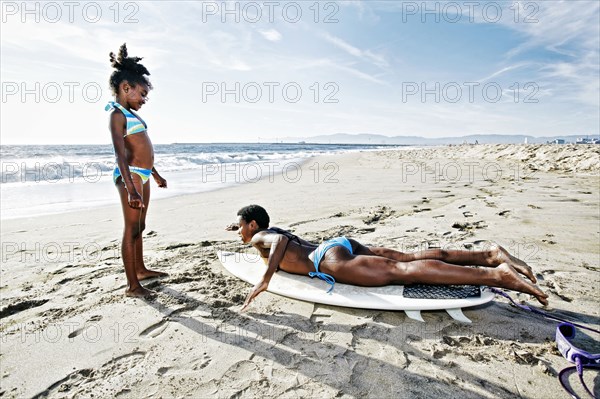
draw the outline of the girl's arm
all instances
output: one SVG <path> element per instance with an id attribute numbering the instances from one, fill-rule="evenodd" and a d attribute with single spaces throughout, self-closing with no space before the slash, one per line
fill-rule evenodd
<path id="1" fill-rule="evenodd" d="M 253 237 L 253 245 L 265 248 L 271 247 L 267 264 L 267 269 L 261 281 L 258 282 L 247 297 L 241 310 L 244 311 L 256 296 L 267 289 L 270 281 L 273 275 L 277 269 L 285 254 L 288 238 L 280 234 L 265 234 L 263 235 L 259 233 Z"/>
<path id="2" fill-rule="evenodd" d="M 159 175 L 158 171 L 156 170 L 154 166 L 152 168 L 152 175 L 154 178 L 158 186 L 162 188 L 166 188 L 167 186 L 167 181 L 163 177 Z"/>
<path id="3" fill-rule="evenodd" d="M 129 205 L 134 208 L 143 208 L 143 202 L 142 198 L 134 186 L 126 156 L 126 152 L 124 138 L 126 122 L 126 117 L 119 111 L 115 110 L 111 113 L 110 120 L 110 130 L 118 167 L 121 173 L 121 178 L 129 195 Z"/>

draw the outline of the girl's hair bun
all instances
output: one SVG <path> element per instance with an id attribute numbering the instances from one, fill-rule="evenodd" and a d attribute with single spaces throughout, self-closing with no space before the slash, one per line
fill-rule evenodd
<path id="1" fill-rule="evenodd" d="M 110 56 L 111 65 L 116 69 L 120 71 L 124 70 L 128 70 L 137 73 L 146 75 L 150 75 L 149 71 L 141 64 L 139 62 L 144 58 L 140 57 L 128 57 L 128 51 L 125 42 L 120 48 L 117 56 L 111 51 Z"/>
<path id="2" fill-rule="evenodd" d="M 116 96 L 120 83 L 126 81 L 132 85 L 141 84 L 146 84 L 150 90 L 152 86 L 147 76 L 151 75 L 145 66 L 139 63 L 142 59 L 141 57 L 129 57 L 126 45 L 124 42 L 119 49 L 118 55 L 116 55 L 112 52 L 110 52 L 110 58 L 111 66 L 116 69 L 111 75 L 109 82 L 111 89 Z"/>

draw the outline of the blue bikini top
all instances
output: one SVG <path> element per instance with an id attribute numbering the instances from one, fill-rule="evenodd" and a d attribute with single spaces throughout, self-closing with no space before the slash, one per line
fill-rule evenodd
<path id="1" fill-rule="evenodd" d="M 127 123 L 125 137 L 133 134 L 145 132 L 147 130 L 147 126 L 143 119 L 133 112 L 128 110 L 120 104 L 113 101 L 109 101 L 104 110 L 107 111 L 117 108 L 125 115 Z"/>

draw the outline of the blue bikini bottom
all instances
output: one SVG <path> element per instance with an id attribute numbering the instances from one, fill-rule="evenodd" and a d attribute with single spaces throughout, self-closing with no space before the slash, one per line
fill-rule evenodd
<path id="1" fill-rule="evenodd" d="M 148 181 L 150 176 L 151 176 L 152 170 L 148 169 L 146 169 L 134 166 L 129 166 L 129 169 L 132 174 L 137 174 L 141 179 L 143 184 L 144 184 Z M 121 176 L 121 173 L 118 167 L 116 167 L 113 173 L 113 182 L 116 184 L 117 179 Z"/>
<path id="2" fill-rule="evenodd" d="M 330 249 L 338 246 L 342 246 L 346 248 L 353 255 L 352 245 L 346 237 L 338 237 L 326 241 L 322 243 L 318 246 L 314 252 L 314 261 L 315 272 L 309 272 L 309 276 L 312 278 L 316 277 L 327 282 L 327 283 L 331 285 L 330 289 L 326 292 L 330 293 L 333 289 L 335 284 L 335 279 L 330 275 L 325 273 L 319 272 L 319 265 L 326 252 Z"/>

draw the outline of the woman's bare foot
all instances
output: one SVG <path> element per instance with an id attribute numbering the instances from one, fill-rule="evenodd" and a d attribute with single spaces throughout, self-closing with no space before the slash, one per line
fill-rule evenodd
<path id="1" fill-rule="evenodd" d="M 164 277 L 168 276 L 168 273 L 157 271 L 146 269 L 136 272 L 138 280 L 142 280 L 151 278 L 156 277 Z"/>
<path id="2" fill-rule="evenodd" d="M 145 297 L 150 296 L 154 294 L 154 292 L 149 290 L 145 288 L 140 285 L 140 286 L 137 287 L 133 289 L 128 289 L 125 291 L 125 295 L 129 297 Z"/>
<path id="3" fill-rule="evenodd" d="M 525 276 L 535 284 L 537 280 L 532 270 L 532 268 L 523 261 L 513 256 L 505 249 L 501 246 L 493 242 L 490 250 L 494 253 L 494 257 L 497 262 L 501 264 L 506 263 L 513 267 L 517 272 Z"/>
<path id="4" fill-rule="evenodd" d="M 539 287 L 520 277 L 515 268 L 509 263 L 503 263 L 495 268 L 499 275 L 499 280 L 498 285 L 499 287 L 521 292 L 535 296 L 538 301 L 544 305 L 548 305 L 548 295 L 543 292 Z"/>

